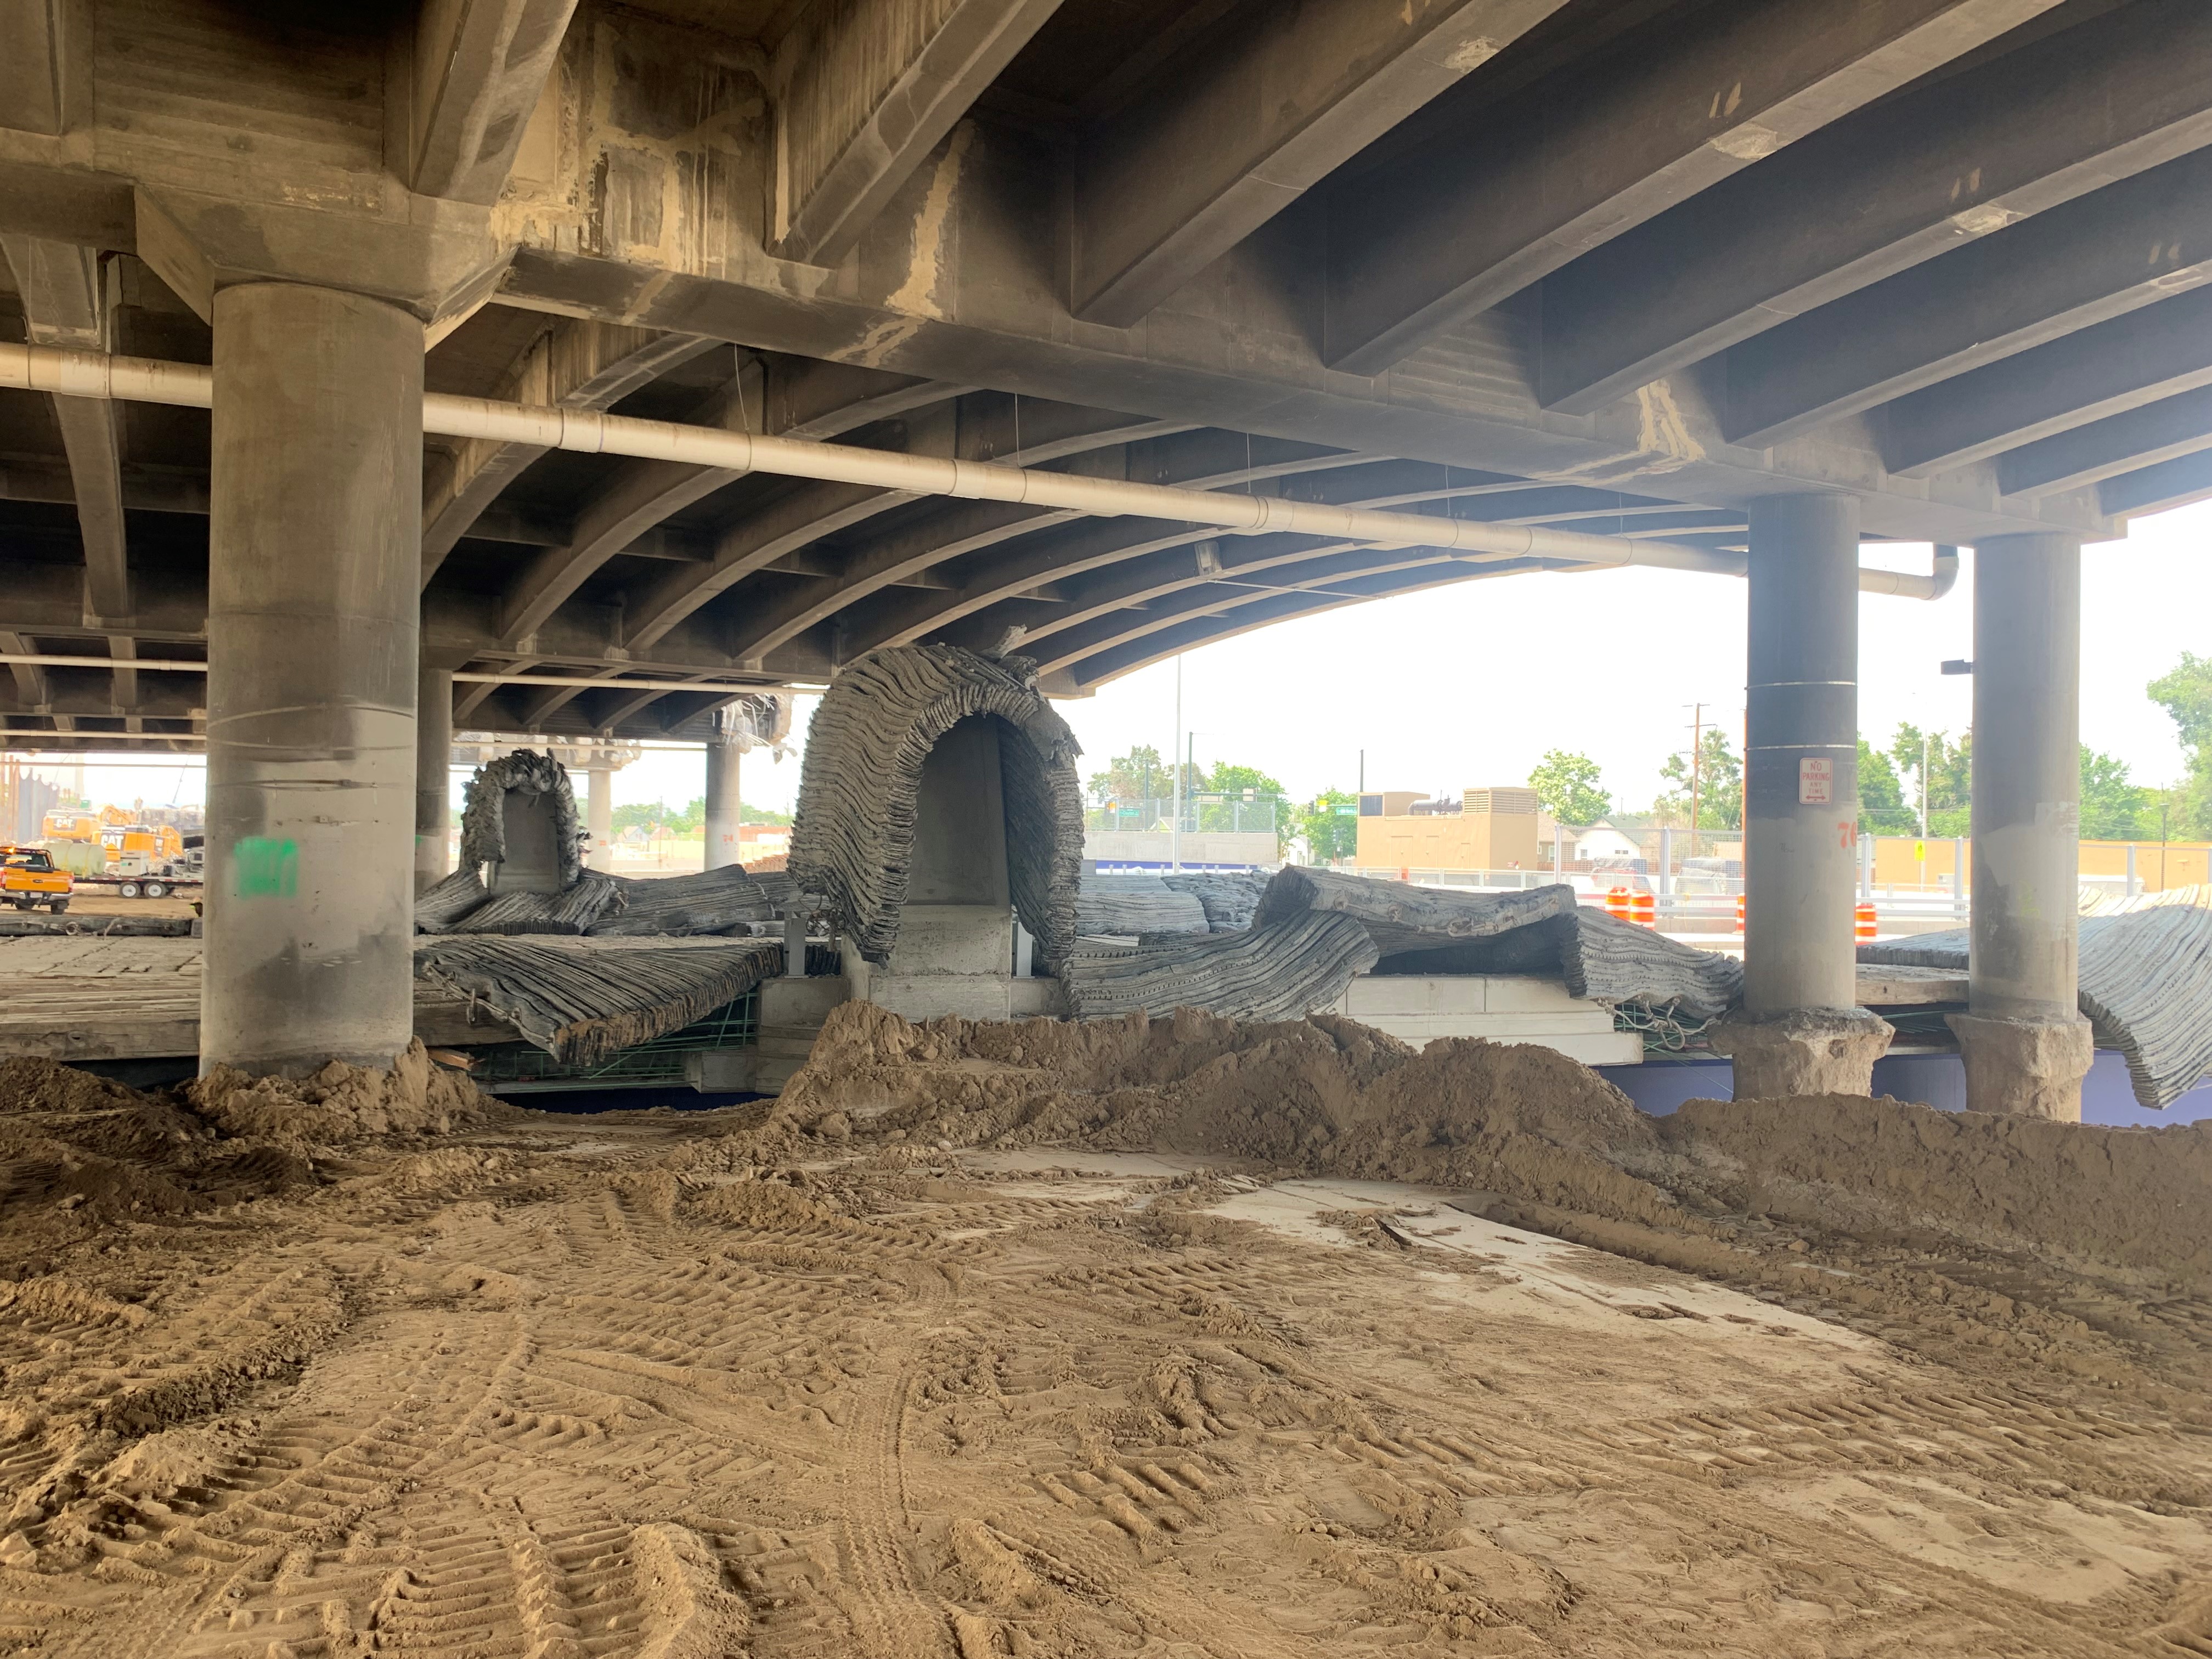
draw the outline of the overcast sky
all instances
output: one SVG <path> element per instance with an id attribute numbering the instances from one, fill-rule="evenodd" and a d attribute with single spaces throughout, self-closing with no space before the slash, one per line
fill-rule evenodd
<path id="1" fill-rule="evenodd" d="M 1532 575 L 1469 582 L 1276 625 L 1187 654 L 1182 665 L 1182 717 L 1202 765 L 1227 760 L 1261 768 L 1303 799 L 1328 787 L 1354 787 L 1364 749 L 1367 787 L 1437 792 L 1522 781 L 1547 749 L 1577 750 L 1595 758 L 1619 805 L 1640 811 L 1659 793 L 1665 757 L 1688 746 L 1693 702 L 1737 732 L 1741 720 L 1745 584 L 1737 579 L 1638 568 L 1581 575 Z M 2143 690 L 2187 650 L 2212 654 L 2212 501 L 2138 521 L 2128 539 L 2085 548 L 2081 731 L 2085 741 L 2125 761 L 2139 783 L 2175 780 L 2185 765 L 2172 722 Z M 1972 656 L 1972 551 L 1958 586 L 1939 602 L 1861 596 L 1861 727 L 1882 744 L 1902 720 L 1958 733 L 1969 723 L 1972 682 L 1938 675 L 1941 659 Z M 1166 661 L 1059 705 L 1084 744 L 1085 775 L 1137 744 L 1172 748 L 1176 669 Z M 204 780 L 196 761 L 88 771 L 87 787 L 95 800 L 198 801 Z M 616 800 L 684 802 L 702 793 L 703 764 L 696 750 L 654 750 L 617 777 Z M 748 803 L 789 810 L 799 766 L 756 754 L 743 765 Z M 1868 561 L 1925 571 L 1928 549 L 1902 545 L 1869 550 Z M 802 736 L 816 700 L 801 698 L 793 727 Z"/>

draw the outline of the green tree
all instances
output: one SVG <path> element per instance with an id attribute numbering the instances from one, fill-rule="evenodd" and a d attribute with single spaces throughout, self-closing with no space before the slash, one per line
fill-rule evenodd
<path id="1" fill-rule="evenodd" d="M 2187 771 L 2180 783 L 2164 793 L 2168 836 L 2179 838 L 2212 837 L 2212 659 L 2185 652 L 2179 664 L 2172 671 L 2148 685 L 2148 696 L 2163 706 L 2176 723 L 2182 744 L 2188 754 Z"/>
<path id="2" fill-rule="evenodd" d="M 1863 834 L 1903 834 L 1917 828 L 1917 812 L 1905 805 L 1900 779 L 1889 755 L 1874 748 L 1863 735 L 1857 744 L 1858 764 L 1859 828 Z"/>
<path id="3" fill-rule="evenodd" d="M 2131 783 L 2126 764 L 2115 757 L 2096 752 L 2085 744 L 2081 745 L 2081 837 L 2091 840 L 2136 840 L 2157 834 L 2157 791 Z"/>
<path id="4" fill-rule="evenodd" d="M 1292 832 L 1289 814 L 1282 810 L 1283 784 L 1255 768 L 1224 763 L 1196 779 L 1199 792 L 1230 797 L 1226 799 L 1199 801 L 1195 825 L 1202 831 L 1255 831 L 1271 823 L 1276 834 L 1279 857 Z"/>
<path id="5" fill-rule="evenodd" d="M 1168 764 L 1155 746 L 1133 746 L 1128 753 L 1110 758 L 1106 770 L 1092 774 L 1088 780 L 1089 793 L 1095 802 L 1133 803 L 1143 800 L 1167 798 L 1173 787 Z"/>
<path id="6" fill-rule="evenodd" d="M 1295 814 L 1296 832 L 1306 839 L 1311 859 L 1317 863 L 1327 863 L 1352 857 L 1357 848 L 1358 795 L 1331 788 L 1325 790 Z"/>
<path id="7" fill-rule="evenodd" d="M 1742 765 L 1723 728 L 1712 726 L 1703 732 L 1699 744 L 1697 774 L 1697 828 L 1704 830 L 1741 830 L 1742 809 Z M 1661 776 L 1674 787 L 1655 801 L 1655 814 L 1662 819 L 1687 823 L 1693 793 L 1690 757 L 1679 753 L 1670 757 L 1662 769 Z"/>
<path id="8" fill-rule="evenodd" d="M 1611 796 L 1602 789 L 1599 764 L 1584 755 L 1554 750 L 1547 751 L 1528 776 L 1528 786 L 1536 791 L 1541 806 L 1559 823 L 1584 829 L 1607 817 L 1613 810 Z"/>
<path id="9" fill-rule="evenodd" d="M 1887 753 L 1899 777 L 1903 804 L 1910 810 L 1917 830 L 1921 797 L 1921 775 L 1923 752 L 1926 757 L 1928 826 L 1929 835 L 1948 837 L 1970 834 L 1971 777 L 1971 732 L 1961 737 L 1955 745 L 1943 732 L 1926 732 L 1910 723 L 1900 723 Z"/>

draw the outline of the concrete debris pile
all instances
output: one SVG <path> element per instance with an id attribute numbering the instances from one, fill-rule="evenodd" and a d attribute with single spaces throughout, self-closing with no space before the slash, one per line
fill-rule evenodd
<path id="1" fill-rule="evenodd" d="M 623 903 L 587 930 L 597 936 L 690 935 L 726 933 L 774 921 L 780 908 L 762 881 L 738 865 L 682 876 L 654 878 L 619 878 Z M 787 877 L 777 884 L 788 890 Z"/>
<path id="2" fill-rule="evenodd" d="M 1185 872 L 1170 874 L 1159 878 L 1169 890 L 1198 897 L 1205 912 L 1210 932 L 1231 932 L 1250 926 L 1270 878 L 1255 871 Z"/>
<path id="3" fill-rule="evenodd" d="M 1339 1002 L 1356 975 L 1527 975 L 1561 978 L 1571 994 L 1613 1006 L 1632 1004 L 1702 1020 L 1717 1017 L 1740 998 L 1741 969 L 1735 959 L 1680 945 L 1659 934 L 1577 905 L 1571 888 L 1557 884 L 1507 893 L 1449 892 L 1301 866 L 1286 866 L 1267 882 L 1247 930 L 1192 939 L 1145 939 L 1135 950 L 1085 950 L 1063 972 L 1072 1012 L 1086 1019 L 1140 1011 L 1161 1016 L 1179 1006 L 1201 1007 L 1237 1018 L 1286 1018 Z M 1326 930 L 1312 925 L 1319 916 L 1339 918 L 1347 927 Z M 1364 936 L 1368 949 L 1355 947 L 1353 932 Z"/>
<path id="4" fill-rule="evenodd" d="M 531 806 L 550 811 L 550 856 L 554 863 L 548 887 L 565 890 L 577 880 L 582 868 L 583 833 L 568 770 L 550 755 L 520 749 L 480 766 L 465 787 L 462 814 L 459 863 L 465 870 L 505 864 L 514 851 L 508 842 L 508 795 L 513 793 Z"/>
<path id="5" fill-rule="evenodd" d="M 1383 957 L 1445 948 L 1458 941 L 1490 938 L 1572 913 L 1577 906 L 1572 889 L 1553 884 L 1518 892 L 1452 892 L 1304 866 L 1285 866 L 1270 881 L 1257 908 L 1254 926 L 1262 926 L 1304 911 L 1327 911 L 1349 915 L 1368 930 Z"/>
<path id="6" fill-rule="evenodd" d="M 483 1006 L 563 1064 L 590 1066 L 626 1048 L 688 1026 L 783 969 L 782 945 L 769 939 L 659 945 L 612 941 L 580 945 L 516 939 L 450 937 L 417 945 L 415 973 Z"/>
<path id="7" fill-rule="evenodd" d="M 457 933 L 581 935 L 596 930 L 602 922 L 620 915 L 625 908 L 625 890 L 635 884 L 586 869 L 571 885 L 557 894 L 521 891 L 496 894 L 447 930 Z"/>
<path id="8" fill-rule="evenodd" d="M 1627 1004 L 1701 1020 L 1717 1018 L 1741 1000 L 1742 970 L 1738 958 L 1686 945 L 1588 907 L 1577 907 L 1562 915 L 1491 936 L 1432 950 L 1412 950 L 1387 957 L 1377 968 L 1378 975 L 1525 975 L 1559 978 L 1570 994 L 1618 1007 Z"/>
<path id="9" fill-rule="evenodd" d="M 812 717 L 787 868 L 801 890 L 823 896 L 844 937 L 871 963 L 885 963 L 897 936 L 915 851 L 917 812 L 924 763 L 940 738 L 963 720 L 988 715 L 998 722 L 1008 876 L 1014 907 L 1048 969 L 1056 970 L 1073 947 L 1084 830 L 1081 790 L 1075 763 L 1081 750 L 1070 729 L 1037 688 L 1035 665 L 1019 657 L 993 659 L 950 646 L 915 646 L 872 651 L 839 670 Z"/>
<path id="10" fill-rule="evenodd" d="M 1086 877 L 1082 879 L 1077 906 L 1077 931 L 1083 938 L 1167 936 L 1207 933 L 1212 930 L 1202 902 L 1196 896 L 1170 890 L 1157 877 Z"/>
<path id="11" fill-rule="evenodd" d="M 1165 1015 L 1178 1008 L 1202 1008 L 1225 1017 L 1258 1020 L 1291 1019 L 1340 1000 L 1355 975 L 1372 969 L 1378 957 L 1373 940 L 1358 923 L 1344 916 L 1308 912 L 1274 925 L 1120 949 L 1080 947 L 1064 964 L 1061 975 L 1070 1011 L 1078 1019 L 1098 1019 L 1138 1013 Z"/>
<path id="12" fill-rule="evenodd" d="M 427 934 L 554 934 L 629 937 L 750 933 L 755 927 L 773 922 L 791 905 L 802 902 L 788 876 L 777 872 L 756 878 L 742 866 L 733 866 L 680 876 L 635 878 L 584 870 L 569 887 L 559 893 L 517 892 L 491 895 L 471 869 L 455 872 L 416 897 L 416 931 Z"/>
<path id="13" fill-rule="evenodd" d="M 2135 1099 L 2146 1109 L 2161 1109 L 2212 1073 L 2212 910 L 2190 903 L 2167 903 L 2083 918 L 2079 924 L 2079 1003 L 2100 1047 L 2117 1048 L 2126 1057 Z M 1967 970 L 1971 930 L 1961 929 L 1859 946 L 1860 963 Z"/>

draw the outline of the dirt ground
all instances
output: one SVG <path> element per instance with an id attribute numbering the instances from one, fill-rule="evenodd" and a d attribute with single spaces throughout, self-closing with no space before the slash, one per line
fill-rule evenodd
<path id="1" fill-rule="evenodd" d="M 16 1060 L 0 1072 L 0 1650 L 100 1659 L 359 1655 L 708 1659 L 714 1656 L 1695 1655 L 2212 1655 L 2212 1274 L 2204 1249 L 2212 1133 L 2063 1129 L 1838 1099 L 1698 1107 L 1660 1125 L 1550 1051 L 1462 1043 L 1411 1053 L 1346 1024 L 915 1028 L 838 1020 L 782 1103 L 714 1112 L 554 1116 L 472 1102 L 449 1080 L 331 1079 L 295 1109 L 265 1088 L 156 1100 Z"/>

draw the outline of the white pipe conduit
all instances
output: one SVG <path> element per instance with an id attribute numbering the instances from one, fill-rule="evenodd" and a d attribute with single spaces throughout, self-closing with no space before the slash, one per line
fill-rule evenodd
<path id="1" fill-rule="evenodd" d="M 525 672 L 458 672 L 452 676 L 456 682 L 641 690 L 750 693 L 792 690 L 789 683 L 744 684 L 708 680 L 563 676 Z M 23 665 L 47 667 L 85 667 L 150 672 L 208 673 L 209 665 L 204 661 L 47 653 L 0 653 L 0 665 Z"/>
<path id="2" fill-rule="evenodd" d="M 1589 568 L 1638 565 L 1743 576 L 1746 557 L 1680 544 L 1530 526 L 1464 520 L 1097 478 L 996 464 L 945 459 L 615 416 L 599 412 L 430 393 L 424 396 L 423 429 L 442 435 L 685 463 L 697 466 L 844 483 L 916 495 L 1000 501 L 1098 516 L 1135 516 L 1211 526 L 1231 533 L 1290 532 L 1387 547 L 1433 547 L 1485 562 L 1526 557 L 1553 559 Z M 90 398 L 212 407 L 212 371 L 200 366 L 38 346 L 0 344 L 0 386 Z M 1955 554 L 1930 577 L 1863 568 L 1862 590 L 1925 599 L 1940 598 L 1956 579 Z"/>

